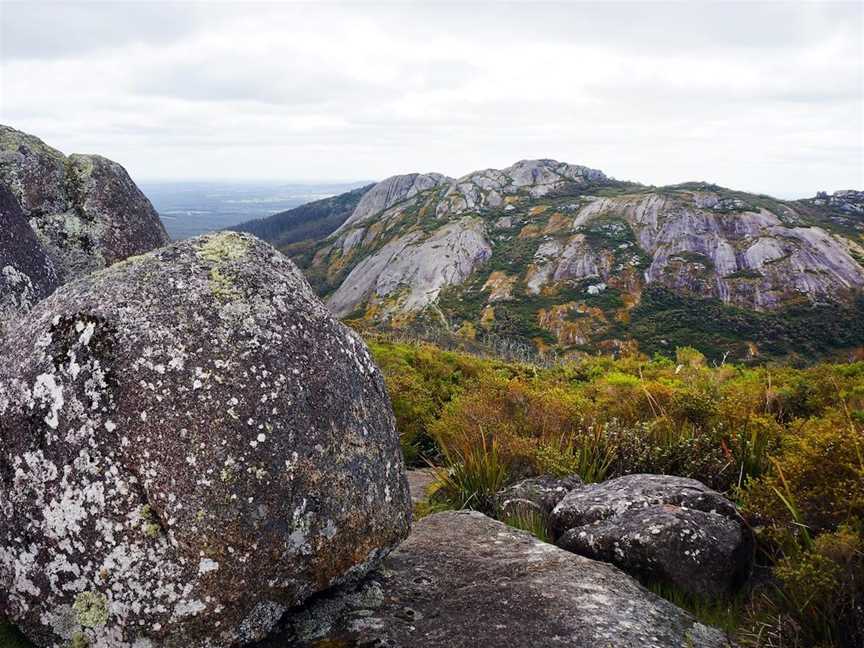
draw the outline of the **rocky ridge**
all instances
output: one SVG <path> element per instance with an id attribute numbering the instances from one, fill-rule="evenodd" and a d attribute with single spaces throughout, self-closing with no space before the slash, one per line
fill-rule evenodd
<path id="1" fill-rule="evenodd" d="M 620 330 L 647 291 L 659 289 L 756 313 L 774 313 L 790 306 L 820 306 L 854 303 L 864 284 L 864 234 L 828 217 L 829 210 L 854 211 L 857 192 L 838 192 L 831 200 L 781 201 L 697 182 L 658 188 L 617 181 L 596 170 L 547 160 L 527 160 L 501 170 L 488 169 L 454 180 L 436 173 L 391 177 L 372 188 L 338 230 L 298 259 L 337 316 L 361 319 L 377 325 L 398 326 L 421 320 L 470 336 L 486 333 L 528 339 L 541 348 L 579 349 L 607 339 L 619 344 L 628 336 Z"/>

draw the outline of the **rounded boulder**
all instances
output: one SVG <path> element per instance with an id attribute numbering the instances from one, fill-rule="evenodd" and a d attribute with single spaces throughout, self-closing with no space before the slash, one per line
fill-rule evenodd
<path id="1" fill-rule="evenodd" d="M 69 283 L 37 306 L 0 340 L 0 544 L 0 590 L 6 591 L 5 613 L 39 646 L 220 648 L 248 643 L 266 636 L 284 611 L 315 593 L 372 568 L 409 533 L 410 499 L 391 408 L 381 375 L 359 337 L 332 317 L 288 258 L 252 236 L 233 234 L 209 235 L 170 245 Z"/>
<path id="2" fill-rule="evenodd" d="M 649 581 L 667 584 L 689 595 L 701 598 L 715 598 L 733 594 L 746 581 L 752 565 L 753 551 L 753 536 L 732 502 L 696 480 L 669 475 L 631 474 L 570 491 L 554 508 L 552 516 L 560 547 L 590 558 L 611 563 L 630 574 Z"/>

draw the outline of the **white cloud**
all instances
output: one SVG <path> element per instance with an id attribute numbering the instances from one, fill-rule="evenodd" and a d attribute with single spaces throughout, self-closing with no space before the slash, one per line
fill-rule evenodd
<path id="1" fill-rule="evenodd" d="M 396 4 L 35 4 L 1 4 L 0 121 L 34 133 L 64 151 L 99 152 L 123 163 L 136 178 L 365 179 L 418 170 L 458 175 L 476 168 L 504 166 L 522 157 L 551 157 L 601 168 L 613 176 L 658 184 L 704 179 L 739 188 L 789 196 L 864 185 L 864 62 L 861 5 L 748 3 Z"/>

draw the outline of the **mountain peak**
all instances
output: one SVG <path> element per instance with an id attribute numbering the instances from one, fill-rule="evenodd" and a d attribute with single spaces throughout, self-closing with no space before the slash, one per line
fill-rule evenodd
<path id="1" fill-rule="evenodd" d="M 397 204 L 414 197 L 420 193 L 444 184 L 451 179 L 439 173 L 413 173 L 392 176 L 376 184 L 362 198 L 352 214 L 337 231 L 337 233 L 345 229 L 362 223 Z"/>

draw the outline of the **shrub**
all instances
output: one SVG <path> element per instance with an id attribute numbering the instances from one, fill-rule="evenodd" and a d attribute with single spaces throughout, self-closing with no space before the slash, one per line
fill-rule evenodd
<path id="1" fill-rule="evenodd" d="M 502 461 L 494 438 L 487 442 L 485 436 L 481 436 L 482 441 L 478 444 L 475 439 L 457 435 L 448 437 L 441 447 L 445 458 L 445 465 L 436 469 L 436 480 L 432 487 L 433 492 L 432 501 L 442 501 L 456 509 L 470 508 L 492 515 L 495 509 L 495 496 L 506 485 L 508 475 L 506 467 Z"/>
<path id="2" fill-rule="evenodd" d="M 522 365 L 440 351 L 430 346 L 380 342 L 372 346 L 385 374 L 403 437 L 412 439 L 405 452 L 421 452 L 440 464 L 437 495 L 419 514 L 445 507 L 470 507 L 494 514 L 494 496 L 508 481 L 540 474 L 566 475 L 576 473 L 589 482 L 632 473 L 662 473 L 694 478 L 741 501 L 743 511 L 757 532 L 764 575 L 752 593 L 746 590 L 746 617 L 741 621 L 737 602 L 720 605 L 682 600 L 680 604 L 728 628 L 741 623 L 736 636 L 742 644 L 767 648 L 848 648 L 861 646 L 861 522 L 864 517 L 864 362 L 806 368 L 713 366 L 695 349 L 678 348 L 676 363 L 662 357 L 652 360 L 635 355 L 619 358 L 591 357 L 550 367 Z M 543 538 L 545 521 L 524 514 L 506 522 Z"/>
<path id="3" fill-rule="evenodd" d="M 549 543 L 552 542 L 552 534 L 549 525 L 548 519 L 541 512 L 522 509 L 511 512 L 502 517 L 501 521 L 514 528 L 526 531 L 541 541 Z"/>
<path id="4" fill-rule="evenodd" d="M 811 532 L 832 531 L 839 525 L 855 517 L 864 518 L 864 456 L 861 449 L 864 442 L 860 429 L 838 412 L 834 411 L 826 417 L 800 422 L 783 439 L 782 448 L 776 460 L 776 470 L 758 479 L 747 489 L 744 499 L 747 511 L 766 526 L 767 532 L 774 540 L 783 541 L 793 531 L 796 520 L 783 495 L 791 492 L 801 516 L 801 521 Z"/>
<path id="5" fill-rule="evenodd" d="M 428 428 L 440 416 L 442 408 L 483 373 L 489 370 L 487 363 L 468 355 L 442 351 L 430 345 L 416 345 L 401 343 L 390 343 L 372 338 L 368 342 L 376 362 L 383 372 L 393 406 L 396 423 L 406 461 L 410 465 L 425 465 L 424 457 L 434 459 L 439 452 Z"/>
<path id="6" fill-rule="evenodd" d="M 474 388 L 453 399 L 442 411 L 441 416 L 431 427 L 431 433 L 442 449 L 449 446 L 464 447 L 465 443 L 486 444 L 494 437 L 501 460 L 514 478 L 537 473 L 537 449 L 543 446 L 560 445 L 562 439 L 572 438 L 579 430 L 583 401 L 577 394 L 560 386 L 545 384 L 495 373 L 484 375 Z"/>
<path id="7" fill-rule="evenodd" d="M 838 527 L 837 531 L 820 535 L 809 548 L 795 552 L 779 561 L 773 571 L 776 583 L 754 600 L 747 623 L 741 633 L 742 642 L 747 645 L 760 647 L 813 646 L 837 648 L 856 648 L 864 644 L 864 537 L 860 521 Z"/>
<path id="8" fill-rule="evenodd" d="M 615 459 L 615 449 L 602 427 L 596 426 L 594 430 L 576 435 L 561 438 L 558 443 L 541 444 L 534 452 L 534 466 L 536 474 L 549 474 L 561 477 L 577 473 L 585 483 L 595 483 L 605 480 Z"/>

